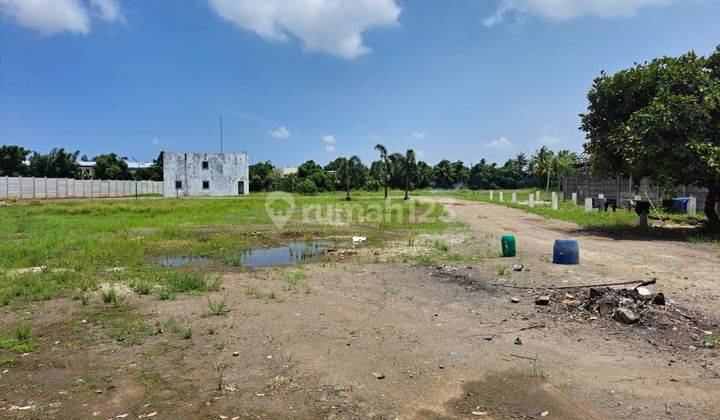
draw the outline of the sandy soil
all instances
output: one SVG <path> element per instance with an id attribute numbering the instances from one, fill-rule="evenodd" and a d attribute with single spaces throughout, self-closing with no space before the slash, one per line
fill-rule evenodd
<path id="1" fill-rule="evenodd" d="M 410 418 L 508 418 L 527 417 L 568 418 L 720 418 L 720 380 L 717 350 L 694 348 L 706 328 L 716 328 L 720 314 L 720 260 L 717 247 L 677 242 L 618 239 L 587 233 L 576 226 L 493 205 L 440 199 L 458 218 L 467 222 L 479 241 L 499 242 L 501 232 L 516 234 L 520 255 L 512 259 L 492 258 L 468 265 L 436 267 L 399 263 L 360 263 L 349 261 L 310 264 L 300 268 L 271 268 L 225 273 L 222 289 L 210 298 L 226 297 L 230 313 L 220 316 L 208 315 L 206 295 L 162 302 L 153 297 L 131 297 L 136 313 L 149 314 L 147 322 L 165 322 L 171 317 L 194 332 L 190 340 L 168 331 L 145 338 L 140 345 L 126 346 L 108 339 L 100 328 L 82 320 L 83 313 L 77 302 L 61 300 L 48 302 L 32 314 L 4 313 L 0 321 L 4 329 L 20 316 L 30 316 L 40 337 L 39 350 L 1 367 L 0 388 L 0 416 L 87 417 L 110 418 L 127 414 L 129 418 L 153 414 L 159 418 L 342 418 L 351 417 Z M 687 315 L 686 322 L 664 328 L 642 324 L 625 326 L 610 319 L 587 320 L 554 303 L 548 308 L 534 305 L 535 290 L 507 286 L 560 286 L 658 278 L 652 289 L 665 293 Z M 579 238 L 582 262 L 579 266 L 558 266 L 550 263 L 553 239 L 568 236 Z M 298 291 L 285 291 L 287 273 L 300 269 L 308 272 Z M 517 263 L 527 268 L 499 279 L 493 266 Z M 246 295 L 249 286 L 265 292 L 277 291 L 281 302 Z"/>

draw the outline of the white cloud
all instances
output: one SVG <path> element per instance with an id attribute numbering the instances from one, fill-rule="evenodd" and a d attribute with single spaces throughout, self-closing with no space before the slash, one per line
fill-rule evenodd
<path id="1" fill-rule="evenodd" d="M 396 25 L 401 10 L 394 0 L 207 0 L 210 6 L 221 18 L 272 41 L 285 42 L 293 35 L 302 41 L 304 51 L 313 52 L 323 52 L 349 59 L 355 58 L 371 50 L 363 44 L 362 33 L 371 28 Z"/>
<path id="2" fill-rule="evenodd" d="M 19 25 L 36 30 L 46 36 L 67 32 L 78 34 L 88 34 L 91 30 L 91 14 L 86 4 L 79 0 L 0 0 L 0 14 L 15 21 Z M 118 0 L 90 0 L 90 4 L 94 10 L 97 10 L 99 17 L 109 22 L 124 22 L 124 16 Z"/>
<path id="3" fill-rule="evenodd" d="M 0 0 L 0 13 L 15 20 L 19 25 L 34 29 L 45 35 L 50 35 L 66 31 L 81 34 L 86 34 L 90 32 L 90 19 L 87 10 L 79 0 Z"/>
<path id="4" fill-rule="evenodd" d="M 485 143 L 485 147 L 499 149 L 504 149 L 510 147 L 512 143 L 506 138 L 506 137 L 502 136 L 497 139 L 494 139 L 490 141 Z"/>
<path id="5" fill-rule="evenodd" d="M 277 129 L 278 130 L 270 131 L 267 133 L 272 136 L 272 137 L 284 139 L 290 138 L 291 134 L 291 132 L 284 126 L 282 126 Z"/>
<path id="6" fill-rule="evenodd" d="M 485 26 L 492 26 L 502 22 L 508 13 L 523 16 L 532 15 L 547 19 L 560 21 L 587 16 L 594 16 L 604 18 L 633 16 L 642 8 L 650 6 L 665 6 L 677 0 L 500 0 L 500 3 L 492 15 L 488 16 L 483 22 Z"/>
<path id="7" fill-rule="evenodd" d="M 330 144 L 325 147 L 325 151 L 329 153 L 335 153 L 335 146 L 334 146 Z"/>
<path id="8" fill-rule="evenodd" d="M 411 135 L 412 138 L 416 140 L 421 140 L 426 138 L 427 136 L 428 135 L 424 132 L 413 132 Z"/>
<path id="9" fill-rule="evenodd" d="M 100 13 L 100 17 L 105 20 L 111 22 L 124 22 L 125 20 L 123 12 L 121 7 L 117 0 L 91 0 L 92 6 L 97 9 Z"/>
<path id="10" fill-rule="evenodd" d="M 333 135 L 324 135 L 323 137 L 322 135 L 322 140 L 326 143 L 332 144 L 330 143 L 335 143 L 336 139 Z"/>

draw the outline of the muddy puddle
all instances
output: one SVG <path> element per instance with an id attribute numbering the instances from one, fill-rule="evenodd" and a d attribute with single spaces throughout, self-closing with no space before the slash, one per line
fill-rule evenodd
<path id="1" fill-rule="evenodd" d="M 220 260 L 203 257 L 171 256 L 162 257 L 155 260 L 156 264 L 166 267 L 180 267 L 188 265 L 223 265 L 257 267 L 287 265 L 297 264 L 308 261 L 330 249 L 335 249 L 335 244 L 331 241 L 321 240 L 317 241 L 302 241 L 294 242 L 281 246 L 269 248 L 258 248 L 238 253 L 225 260 Z"/>

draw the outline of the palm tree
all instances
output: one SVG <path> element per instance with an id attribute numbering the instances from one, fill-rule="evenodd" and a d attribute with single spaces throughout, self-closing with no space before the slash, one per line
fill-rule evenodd
<path id="1" fill-rule="evenodd" d="M 552 163 L 552 170 L 556 173 L 558 184 L 557 189 L 558 193 L 561 189 L 562 181 L 567 176 L 571 175 L 574 170 L 574 165 L 576 158 L 575 154 L 566 150 L 562 150 L 553 158 Z"/>
<path id="2" fill-rule="evenodd" d="M 531 166 L 535 175 L 539 177 L 543 176 L 547 176 L 546 187 L 546 191 L 549 191 L 550 182 L 550 178 L 554 153 L 545 146 L 542 146 L 531 159 Z"/>
<path id="3" fill-rule="evenodd" d="M 409 191 L 412 178 L 415 173 L 417 165 L 414 151 L 412 149 L 408 149 L 405 155 L 401 161 L 402 165 L 403 173 L 405 181 L 405 193 L 404 200 L 409 200 Z"/>
<path id="4" fill-rule="evenodd" d="M 387 199 L 388 197 L 388 192 L 389 172 L 388 157 L 388 153 L 387 149 L 384 145 L 380 144 L 376 144 L 374 149 L 380 152 L 380 156 L 384 163 L 384 198 Z"/>
<path id="5" fill-rule="evenodd" d="M 354 180 L 358 181 L 363 174 L 362 169 L 363 168 L 361 160 L 358 156 L 353 156 L 349 159 L 343 158 L 338 159 L 338 167 L 337 172 L 346 192 L 345 201 L 351 201 L 350 190 L 351 192 L 351 186 Z"/>

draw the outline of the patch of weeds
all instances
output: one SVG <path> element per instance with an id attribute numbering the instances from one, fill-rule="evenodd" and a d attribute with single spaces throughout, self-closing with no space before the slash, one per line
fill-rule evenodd
<path id="1" fill-rule="evenodd" d="M 407 245 L 412 247 L 413 246 L 415 245 L 415 236 L 413 235 L 409 235 Z"/>
<path id="2" fill-rule="evenodd" d="M 166 284 L 170 292 L 177 293 L 182 293 L 201 292 L 207 290 L 207 285 L 202 275 L 194 273 L 188 273 L 177 271 L 169 271 L 164 274 Z"/>
<path id="3" fill-rule="evenodd" d="M 139 379 L 138 380 L 139 384 L 143 385 L 144 386 L 149 386 L 153 384 L 153 382 L 151 378 L 145 375 L 141 375 Z"/>
<path id="4" fill-rule="evenodd" d="M 210 335 L 214 335 L 216 332 L 215 328 L 211 326 L 207 327 L 207 334 Z"/>
<path id="5" fill-rule="evenodd" d="M 498 276 L 502 277 L 506 276 L 509 272 L 509 268 L 507 266 L 501 265 L 494 265 L 493 268 L 495 272 Z"/>
<path id="6" fill-rule="evenodd" d="M 124 306 L 125 298 L 118 293 L 115 289 L 111 287 L 111 288 L 105 290 L 101 292 L 101 297 L 103 302 L 107 304 L 112 303 L 115 307 L 119 307 Z"/>
<path id="7" fill-rule="evenodd" d="M 70 381 L 70 386 L 74 387 L 78 387 L 84 385 L 86 382 L 86 380 L 80 377 L 76 378 L 74 378 L 74 379 Z"/>
<path id="8" fill-rule="evenodd" d="M 308 276 L 307 272 L 303 270 L 296 270 L 288 273 L 283 280 L 284 280 L 283 290 L 291 294 L 295 295 L 298 293 L 300 288 L 304 283 Z"/>
<path id="9" fill-rule="evenodd" d="M 212 281 L 206 283 L 205 291 L 219 291 L 222 283 L 222 278 L 220 277 L 215 277 L 215 278 L 211 280 Z"/>
<path id="10" fill-rule="evenodd" d="M 157 298 L 160 300 L 169 300 L 174 299 L 174 294 L 167 289 L 166 288 L 162 288 L 158 290 L 157 294 Z"/>
<path id="11" fill-rule="evenodd" d="M 21 322 L 14 325 L 10 335 L 0 333 L 0 348 L 6 349 L 18 353 L 24 353 L 32 351 L 37 347 L 37 343 L 30 338 L 31 326 L 26 323 Z"/>
<path id="12" fill-rule="evenodd" d="M 215 368 L 217 373 L 216 386 L 216 390 L 218 391 L 222 391 L 223 389 L 223 374 L 226 367 L 226 364 L 220 362 L 215 364 Z"/>
<path id="13" fill-rule="evenodd" d="M 220 341 L 216 343 L 215 344 L 214 346 L 216 350 L 220 351 L 224 350 L 227 346 L 227 342 L 225 341 Z"/>
<path id="14" fill-rule="evenodd" d="M 229 312 L 231 310 L 227 306 L 227 295 L 221 299 L 214 301 L 208 297 L 207 302 L 208 307 L 213 315 L 223 315 Z"/>
<path id="15" fill-rule="evenodd" d="M 85 318 L 90 322 L 107 330 L 107 336 L 125 346 L 128 346 L 141 344 L 142 338 L 158 334 L 159 332 L 157 327 L 146 322 L 147 315 L 134 314 L 129 312 L 129 305 L 107 308 L 100 305 L 93 310 L 85 314 Z"/>
<path id="16" fill-rule="evenodd" d="M 165 341 L 158 343 L 156 347 L 151 351 L 147 353 L 145 353 L 145 356 L 150 357 L 150 358 L 159 357 L 167 355 L 172 347 L 173 346 L 169 343 Z"/>
<path id="17" fill-rule="evenodd" d="M 192 337 L 193 333 L 192 329 L 189 328 L 183 332 L 183 338 L 187 340 L 190 340 Z"/>
<path id="18" fill-rule="evenodd" d="M 174 316 L 171 316 L 164 324 L 164 329 L 169 331 L 173 333 L 174 334 L 179 334 L 183 331 L 182 328 Z"/>
<path id="19" fill-rule="evenodd" d="M 440 240 L 436 240 L 433 245 L 435 249 L 441 252 L 448 252 L 450 249 L 449 245 L 445 243 L 446 242 Z"/>
<path id="20" fill-rule="evenodd" d="M 145 280 L 137 280 L 132 283 L 132 291 L 139 295 L 147 295 L 151 293 L 152 287 L 151 283 Z"/>
<path id="21" fill-rule="evenodd" d="M 89 302 L 91 297 L 89 292 L 83 291 L 76 291 L 72 296 L 73 301 L 74 300 L 78 300 L 83 304 L 81 305 L 86 306 Z"/>
<path id="22" fill-rule="evenodd" d="M 385 285 L 384 288 L 384 295 L 388 296 L 389 295 L 394 295 L 398 293 L 399 291 L 398 289 L 389 285 Z"/>
<path id="23" fill-rule="evenodd" d="M 253 298 L 259 299 L 262 297 L 262 293 L 260 291 L 257 287 L 253 285 L 250 285 L 246 287 L 245 292 L 246 296 Z"/>
<path id="24" fill-rule="evenodd" d="M 720 334 L 713 334 L 704 339 L 700 344 L 701 347 L 710 348 L 716 348 L 720 347 Z"/>

